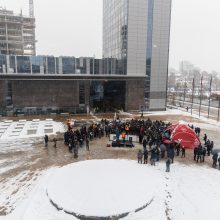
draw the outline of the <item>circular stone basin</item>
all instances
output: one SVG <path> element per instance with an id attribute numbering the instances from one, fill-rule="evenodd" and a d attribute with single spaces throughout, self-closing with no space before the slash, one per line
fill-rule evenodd
<path id="1" fill-rule="evenodd" d="M 95 219 L 99 217 L 122 216 L 132 212 L 141 210 L 151 203 L 158 188 L 158 183 L 161 178 L 159 176 L 160 174 L 150 167 L 146 165 L 141 165 L 134 161 L 122 160 L 91 160 L 76 163 L 66 166 L 57 170 L 51 178 L 47 188 L 47 194 L 52 204 L 56 206 L 57 208 L 75 216 L 91 217 Z"/>

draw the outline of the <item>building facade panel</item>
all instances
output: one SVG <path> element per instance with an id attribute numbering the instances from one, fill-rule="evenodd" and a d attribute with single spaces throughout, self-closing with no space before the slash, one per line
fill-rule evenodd
<path id="1" fill-rule="evenodd" d="M 147 40 L 146 42 L 147 36 L 147 8 L 148 10 L 147 0 L 129 0 L 128 3 L 128 41 L 127 48 L 128 46 L 127 65 L 127 75 L 130 76 L 141 76 L 141 77 L 145 76 L 146 68 L 145 61 L 146 63 L 146 54 Z"/>
<path id="2" fill-rule="evenodd" d="M 140 110 L 144 103 L 143 101 L 144 91 L 145 89 L 144 78 L 140 78 L 139 80 L 128 80 L 126 86 L 126 103 L 125 110 L 131 110 L 129 111 L 136 110 Z"/>
<path id="3" fill-rule="evenodd" d="M 149 105 L 150 110 L 161 109 L 166 109 L 166 102 L 164 96 L 160 97 L 157 95 L 155 100 L 155 94 L 166 94 L 167 90 L 168 65 L 169 53 L 169 42 L 170 30 L 171 8 L 171 0 L 154 0 L 153 26 L 152 39 L 152 54 L 151 65 L 150 88 L 150 107 Z M 158 102 L 154 101 L 158 99 Z M 164 101 L 161 99 L 164 98 Z"/>

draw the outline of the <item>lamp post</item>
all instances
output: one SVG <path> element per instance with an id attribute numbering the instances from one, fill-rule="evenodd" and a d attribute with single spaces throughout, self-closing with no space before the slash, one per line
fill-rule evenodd
<path id="1" fill-rule="evenodd" d="M 185 78 L 184 89 L 184 94 L 183 107 L 184 109 L 185 100 L 186 96 L 186 92 L 187 86 L 186 80 Z"/>
<path id="2" fill-rule="evenodd" d="M 219 101 L 218 112 L 218 117 L 217 121 L 219 122 L 220 112 L 220 96 L 218 96 Z"/>
<path id="3" fill-rule="evenodd" d="M 195 78 L 193 78 L 192 87 L 192 96 L 191 109 L 191 116 L 192 114 L 193 108 L 194 94 L 195 80 Z"/>
<path id="4" fill-rule="evenodd" d="M 208 112 L 208 119 L 210 115 L 210 110 L 211 100 L 212 86 L 212 74 L 211 76 L 209 90 L 209 99 Z"/>
<path id="5" fill-rule="evenodd" d="M 203 76 L 202 74 L 201 81 L 200 94 L 200 99 L 199 112 L 199 118 L 200 116 L 201 110 L 202 96 L 202 92 L 203 80 Z"/>

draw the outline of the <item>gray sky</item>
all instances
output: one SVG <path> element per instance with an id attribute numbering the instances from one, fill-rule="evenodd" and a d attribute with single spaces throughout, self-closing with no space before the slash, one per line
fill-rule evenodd
<path id="1" fill-rule="evenodd" d="M 59 56 L 60 55 L 91 56 L 102 57 L 102 0 L 35 0 L 36 32 L 38 42 L 37 45 L 37 53 L 42 54 Z M 208 71 L 215 70 L 220 71 L 220 30 L 219 26 L 220 16 L 220 0 L 173 0 L 170 51 L 170 66 L 178 68 L 180 60 L 189 60 L 196 66 Z M 1 5 L 19 12 L 22 7 L 24 13 L 28 14 L 28 0 L 0 0 Z"/>

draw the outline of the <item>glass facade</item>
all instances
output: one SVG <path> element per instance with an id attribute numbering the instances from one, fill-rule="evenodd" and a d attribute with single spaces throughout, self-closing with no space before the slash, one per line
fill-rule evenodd
<path id="1" fill-rule="evenodd" d="M 6 72 L 6 56 L 4 55 L 0 55 L 0 73 L 2 73 Z"/>
<path id="2" fill-rule="evenodd" d="M 56 60 L 55 62 L 55 57 L 47 57 L 47 62 L 48 74 L 56 74 L 56 62 L 55 64 Z"/>
<path id="3" fill-rule="evenodd" d="M 45 74 L 46 72 L 46 57 L 44 56 L 31 56 L 30 59 L 31 59 L 32 73 L 35 74 L 42 73 L 40 74 Z"/>
<path id="4" fill-rule="evenodd" d="M 10 73 L 40 74 L 82 74 L 99 75 L 103 74 L 103 63 L 102 59 L 98 59 L 87 57 L 76 58 L 74 57 L 64 57 L 42 56 L 28 56 L 0 55 L 0 73 Z"/>
<path id="5" fill-rule="evenodd" d="M 16 57 L 14 56 L 10 56 L 9 63 L 10 61 L 8 72 L 11 73 L 16 73 Z"/>
<path id="6" fill-rule="evenodd" d="M 147 28 L 147 43 L 146 60 L 146 71 L 145 88 L 145 108 L 148 109 L 149 109 L 150 99 L 150 84 L 151 72 L 152 56 L 152 52 L 153 44 L 152 46 L 153 30 L 153 23 L 154 5 L 154 0 L 148 0 L 148 11 Z"/>
<path id="7" fill-rule="evenodd" d="M 127 75 L 127 44 L 128 22 L 128 0 L 104 0 L 104 4 L 103 11 L 104 14 L 103 19 L 103 66 L 104 74 L 108 74 Z"/>
<path id="8" fill-rule="evenodd" d="M 126 81 L 109 81 L 107 80 L 103 81 L 93 81 L 91 82 L 90 91 L 90 106 L 98 112 L 105 112 L 114 111 L 117 109 L 121 109 L 119 110 L 125 109 L 125 103 L 126 85 Z"/>
<path id="9" fill-rule="evenodd" d="M 154 4 L 154 0 L 148 0 L 148 15 L 147 32 L 147 50 L 146 54 L 147 52 L 146 60 L 147 58 L 146 65 L 146 72 L 147 78 L 150 78 L 151 72 L 152 53 L 152 42 L 153 26 L 153 12 Z"/>
<path id="10" fill-rule="evenodd" d="M 75 58 L 73 57 L 63 57 L 62 60 L 62 70 L 63 74 L 74 74 L 75 72 Z"/>
<path id="11" fill-rule="evenodd" d="M 104 13 L 103 20 L 103 70 L 104 74 L 120 74 L 129 76 L 144 77 L 145 79 L 145 90 L 143 96 L 143 104 L 145 105 L 145 109 L 165 109 L 166 92 L 166 88 L 168 73 L 169 41 L 171 5 L 171 0 L 104 0 L 103 13 Z"/>
<path id="12" fill-rule="evenodd" d="M 30 58 L 32 57 L 26 56 L 18 56 L 16 57 L 17 59 L 17 72 L 20 73 L 31 73 L 31 64 L 30 60 L 31 60 Z"/>

